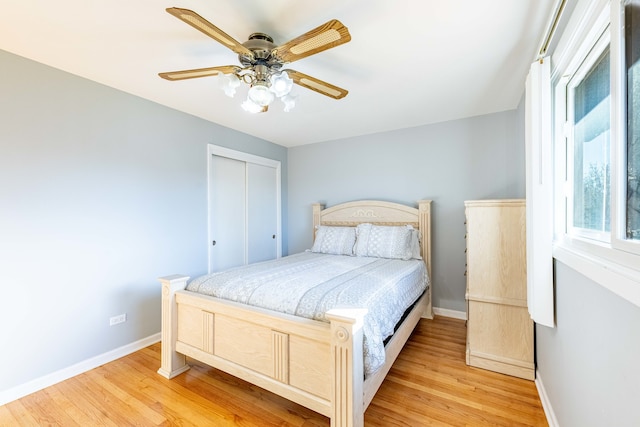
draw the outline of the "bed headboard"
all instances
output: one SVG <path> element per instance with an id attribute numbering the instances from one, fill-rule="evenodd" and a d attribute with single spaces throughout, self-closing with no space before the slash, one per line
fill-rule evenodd
<path id="1" fill-rule="evenodd" d="M 316 225 L 347 226 L 355 226 L 361 223 L 371 223 L 377 225 L 411 225 L 419 231 L 421 238 L 421 254 L 426 264 L 429 277 L 431 277 L 431 200 L 419 200 L 417 208 L 391 202 L 366 200 L 345 203 L 333 206 L 325 209 L 324 205 L 317 203 L 313 205 L 313 223 L 314 237 Z"/>

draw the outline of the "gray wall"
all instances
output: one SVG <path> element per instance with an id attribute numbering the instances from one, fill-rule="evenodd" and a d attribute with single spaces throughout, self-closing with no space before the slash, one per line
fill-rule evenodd
<path id="1" fill-rule="evenodd" d="M 464 201 L 471 199 L 500 198 L 523 198 L 525 193 L 523 104 L 516 110 L 419 127 L 297 147 L 289 148 L 289 245 L 291 254 L 310 247 L 312 242 L 311 203 L 321 202 L 329 206 L 352 200 L 365 199 L 378 199 L 415 205 L 417 199 L 433 199 L 433 262 L 434 306 L 466 312 L 465 295 L 465 249 Z"/>
<path id="2" fill-rule="evenodd" d="M 559 424 L 564 427 L 640 426 L 640 308 L 623 299 L 596 283 L 556 260 L 555 265 L 556 311 L 557 328 L 536 327 L 537 349 L 537 369 Z"/>
<path id="3" fill-rule="evenodd" d="M 283 211 L 286 217 L 287 149 L 205 121 L 2 51 L 0 51 L 0 271 L 2 280 L 0 392 L 160 332 L 160 287 L 156 277 L 176 273 L 195 275 L 207 272 L 207 144 L 212 143 L 282 161 L 283 177 Z M 108 318 L 125 312 L 128 322 L 110 328 Z M 286 253 L 286 226 L 282 244 Z"/>

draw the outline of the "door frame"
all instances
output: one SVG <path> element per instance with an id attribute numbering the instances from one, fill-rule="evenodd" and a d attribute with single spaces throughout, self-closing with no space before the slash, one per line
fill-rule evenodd
<path id="1" fill-rule="evenodd" d="M 209 274 L 211 272 L 212 264 L 211 260 L 212 254 L 213 227 L 211 214 L 212 210 L 211 184 L 213 177 L 212 155 L 213 155 L 274 168 L 276 169 L 276 237 L 276 258 L 282 257 L 281 222 L 281 162 L 279 161 L 247 153 L 212 144 L 207 144 L 207 209 L 208 213 L 207 224 L 208 230 L 207 235 L 208 259 L 207 261 Z M 247 259 L 248 237 L 247 222 L 245 217 L 245 263 Z M 246 186 L 248 181 L 244 181 Z M 247 191 L 244 192 L 246 197 Z"/>

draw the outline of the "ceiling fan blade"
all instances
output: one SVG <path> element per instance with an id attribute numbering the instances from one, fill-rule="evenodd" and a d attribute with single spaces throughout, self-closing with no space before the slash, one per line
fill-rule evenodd
<path id="1" fill-rule="evenodd" d="M 352 39 L 347 28 L 339 21 L 334 19 L 272 50 L 272 54 L 285 63 L 289 63 L 334 47 L 348 42 Z"/>
<path id="2" fill-rule="evenodd" d="M 179 71 L 159 73 L 159 76 L 167 80 L 173 81 L 180 80 L 203 77 L 214 76 L 221 73 L 226 74 L 235 73 L 241 69 L 240 67 L 232 65 L 223 66 Z"/>
<path id="3" fill-rule="evenodd" d="M 239 42 L 199 15 L 191 10 L 178 8 L 172 7 L 174 8 L 167 8 L 166 11 L 205 34 L 232 50 L 238 54 L 252 57 L 253 53 Z"/>
<path id="4" fill-rule="evenodd" d="M 336 86 L 294 70 L 287 69 L 285 70 L 291 79 L 297 84 L 308 89 L 312 90 L 335 99 L 340 99 L 344 97 L 348 94 L 348 91 Z"/>

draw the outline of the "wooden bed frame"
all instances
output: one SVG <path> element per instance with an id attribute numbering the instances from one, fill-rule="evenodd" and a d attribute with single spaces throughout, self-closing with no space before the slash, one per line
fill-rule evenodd
<path id="1" fill-rule="evenodd" d="M 432 287 L 431 262 L 431 200 L 420 200 L 417 209 L 396 203 L 376 201 L 362 201 L 345 203 L 325 209 L 321 204 L 313 204 L 313 218 L 314 230 L 316 225 L 351 226 L 366 222 L 381 225 L 413 225 L 420 233 L 422 254 L 431 281 L 427 290 L 386 345 L 386 364 L 365 380 L 363 372 L 363 318 L 366 313 L 365 309 L 335 309 L 327 312 L 328 323 L 298 317 L 185 291 L 189 276 L 177 275 L 159 278 L 162 285 L 162 335 L 161 366 L 158 373 L 170 379 L 188 370 L 186 356 L 190 357 L 261 387 L 329 417 L 333 427 L 363 426 L 365 411 L 414 328 L 421 317 L 433 318 L 431 297 Z"/>

